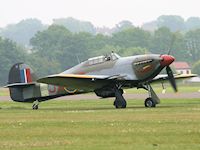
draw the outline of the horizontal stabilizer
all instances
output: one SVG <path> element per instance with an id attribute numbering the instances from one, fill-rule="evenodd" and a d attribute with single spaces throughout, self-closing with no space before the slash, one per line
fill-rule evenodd
<path id="1" fill-rule="evenodd" d="M 33 82 L 29 83 L 17 83 L 9 84 L 3 87 L 6 88 L 20 88 L 21 87 L 22 88 L 27 87 L 33 85 L 37 84 L 35 83 L 37 82 Z"/>

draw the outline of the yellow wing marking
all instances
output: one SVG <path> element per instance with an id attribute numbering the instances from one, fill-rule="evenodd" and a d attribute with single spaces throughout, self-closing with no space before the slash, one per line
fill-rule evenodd
<path id="1" fill-rule="evenodd" d="M 85 75 L 71 74 L 59 74 L 54 76 L 62 77 L 66 77 L 79 78 L 94 78 L 94 77 L 89 75 Z"/>

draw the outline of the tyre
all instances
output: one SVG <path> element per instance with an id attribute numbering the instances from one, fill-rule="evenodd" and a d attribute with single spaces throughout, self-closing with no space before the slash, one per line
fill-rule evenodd
<path id="1" fill-rule="evenodd" d="M 156 107 L 156 103 L 154 102 L 152 98 L 148 98 L 146 99 L 144 105 L 145 103 L 145 107 Z"/>

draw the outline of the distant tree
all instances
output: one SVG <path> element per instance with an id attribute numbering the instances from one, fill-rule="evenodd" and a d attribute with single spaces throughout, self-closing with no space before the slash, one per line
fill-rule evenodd
<path id="1" fill-rule="evenodd" d="M 200 60 L 197 61 L 197 63 L 196 61 L 192 67 L 192 73 L 194 73 L 200 75 Z"/>
<path id="2" fill-rule="evenodd" d="M 185 23 L 186 29 L 189 30 L 194 30 L 200 28 L 200 18 L 198 17 L 190 17 L 190 19 L 189 17 Z"/>
<path id="3" fill-rule="evenodd" d="M 184 35 L 180 32 L 174 32 L 173 35 L 171 49 L 171 53 L 169 53 L 175 57 L 177 61 L 182 61 L 191 62 L 192 57 L 191 56 L 187 48 Z"/>
<path id="4" fill-rule="evenodd" d="M 144 23 L 141 28 L 144 30 L 148 31 L 153 32 L 158 29 L 157 22 L 158 21 L 152 21 L 150 22 Z"/>
<path id="5" fill-rule="evenodd" d="M 18 43 L 19 44 L 28 46 L 29 44 L 29 40 L 39 31 L 41 31 L 45 29 L 46 27 L 42 24 L 40 20 L 34 19 L 25 19 L 27 20 L 23 20 L 16 24 L 13 24 L 9 25 L 0 32 L 0 35 L 4 37 L 8 38 Z"/>
<path id="6" fill-rule="evenodd" d="M 112 51 L 119 54 L 119 55 L 124 56 L 130 56 L 142 54 L 146 54 L 150 52 L 145 48 L 137 47 L 122 48 L 118 46 L 110 45 L 105 45 L 104 47 L 95 52 L 95 54 L 93 54 L 93 56 L 102 55 L 108 54 L 112 52 Z"/>
<path id="7" fill-rule="evenodd" d="M 4 39 L 0 37 L 0 85 L 5 85 L 7 83 L 8 79 L 8 74 L 10 69 L 12 65 L 18 62 L 24 62 L 26 60 L 27 54 L 22 48 L 16 45 L 17 44 L 8 39 Z"/>
<path id="8" fill-rule="evenodd" d="M 173 38 L 173 34 L 172 33 L 168 28 L 164 27 L 163 27 L 161 28 L 160 28 L 154 32 L 154 35 L 152 39 L 150 50 L 152 53 L 165 54 L 167 53 L 171 46 Z"/>
<path id="9" fill-rule="evenodd" d="M 183 61 L 187 58 L 189 58 L 189 54 L 187 49 L 186 46 L 184 36 L 179 32 L 171 32 L 168 28 L 164 27 L 160 28 L 154 32 L 154 35 L 152 39 L 150 51 L 153 53 L 162 54 L 168 54 L 169 50 L 171 55 L 175 56 L 176 60 Z"/>
<path id="10" fill-rule="evenodd" d="M 87 40 L 88 50 L 88 54 L 89 58 L 91 56 L 100 55 L 98 54 L 102 55 L 100 54 L 105 53 L 106 49 L 104 48 L 108 46 L 108 47 L 111 46 L 111 37 L 100 34 L 96 34 L 98 35 L 93 36 L 89 39 Z M 112 50 L 110 51 L 110 49 L 106 50 L 109 51 L 111 52 Z"/>
<path id="11" fill-rule="evenodd" d="M 124 20 L 122 21 L 117 24 L 116 25 L 114 29 L 113 28 L 114 31 L 112 32 L 119 32 L 130 28 L 134 28 L 134 25 L 132 24 L 133 23 L 127 20 Z"/>
<path id="12" fill-rule="evenodd" d="M 72 33 L 68 30 L 65 27 L 56 25 L 52 25 L 51 27 L 50 25 L 48 29 L 37 33 L 30 41 L 30 42 L 33 47 L 33 51 L 37 51 L 43 56 L 52 57 L 56 54 L 63 48 L 63 44 L 64 44 L 68 47 L 71 41 Z"/>
<path id="13" fill-rule="evenodd" d="M 190 31 L 185 34 L 185 41 L 187 50 L 191 57 L 191 61 L 195 62 L 199 60 L 200 56 L 200 29 L 198 29 Z"/>
<path id="14" fill-rule="evenodd" d="M 64 70 L 62 70 L 60 62 L 59 62 L 55 59 L 51 58 L 51 59 L 47 57 L 43 57 L 37 53 L 32 53 L 31 55 L 30 53 L 26 59 L 26 62 L 33 70 L 38 77 L 43 77 L 47 75 L 58 73 L 59 73 Z"/>
<path id="15" fill-rule="evenodd" d="M 115 45 L 116 45 L 123 48 L 134 47 L 140 47 L 144 48 L 149 46 L 151 37 L 150 33 L 143 30 L 139 28 L 130 28 L 125 30 L 124 30 L 120 32 L 113 34 L 112 38 L 111 41 L 112 39 L 112 44 Z"/>
<path id="16" fill-rule="evenodd" d="M 122 48 L 118 46 L 110 45 L 106 45 L 103 47 L 98 49 L 94 52 L 92 56 L 95 57 L 93 56 L 104 55 L 111 53 L 112 51 L 119 54 L 120 56 L 122 53 Z"/>
<path id="17" fill-rule="evenodd" d="M 162 27 L 166 27 L 170 29 L 172 32 L 179 31 L 183 31 L 185 28 L 184 19 L 182 17 L 173 15 L 163 15 L 159 17 L 158 16 L 157 22 L 158 28 Z"/>
<path id="18" fill-rule="evenodd" d="M 56 19 L 53 20 L 53 24 L 57 25 L 61 25 L 65 27 L 72 32 L 78 33 L 79 32 L 87 32 L 93 34 L 97 33 L 95 31 L 95 27 L 92 25 L 93 24 L 87 21 L 82 21 L 75 19 L 71 17 L 68 18 L 64 18 Z"/>
<path id="19" fill-rule="evenodd" d="M 77 58 L 78 56 L 80 60 L 85 60 L 89 55 L 89 49 L 91 45 L 91 43 L 90 43 L 93 39 L 93 35 L 86 33 L 82 32 L 74 34 L 69 31 L 65 27 L 56 25 L 51 25 L 47 30 L 40 32 L 37 33 L 34 38 L 31 39 L 31 43 L 33 47 L 33 52 L 37 55 L 41 57 L 47 58 L 49 60 L 54 60 L 59 63 L 61 68 L 59 69 L 63 70 L 73 66 L 77 64 L 78 62 Z"/>
<path id="20" fill-rule="evenodd" d="M 70 64 L 74 65 L 74 57 L 70 56 L 74 53 L 72 49 L 70 48 L 74 45 L 75 45 L 72 33 L 68 30 L 65 27 L 56 25 L 53 25 L 48 28 L 48 29 L 41 32 L 38 32 L 30 41 L 30 42 L 33 47 L 33 51 L 35 55 L 40 57 L 45 58 L 51 62 L 51 60 L 55 60 L 59 62 L 60 64 L 64 64 L 60 67 L 64 67 L 64 65 Z M 67 56 L 65 55 L 64 54 L 64 53 L 68 55 Z"/>
<path id="21" fill-rule="evenodd" d="M 136 47 L 129 47 L 129 48 L 121 50 L 120 53 L 122 56 L 128 56 L 141 55 L 149 53 L 149 52 L 146 48 Z"/>

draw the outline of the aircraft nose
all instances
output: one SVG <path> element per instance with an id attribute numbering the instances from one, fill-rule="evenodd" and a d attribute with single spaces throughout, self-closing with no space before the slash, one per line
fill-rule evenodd
<path id="1" fill-rule="evenodd" d="M 163 66 L 164 67 L 165 66 L 169 66 L 175 59 L 173 56 L 169 55 L 162 55 L 160 56 L 162 59 L 160 63 L 162 67 Z"/>

